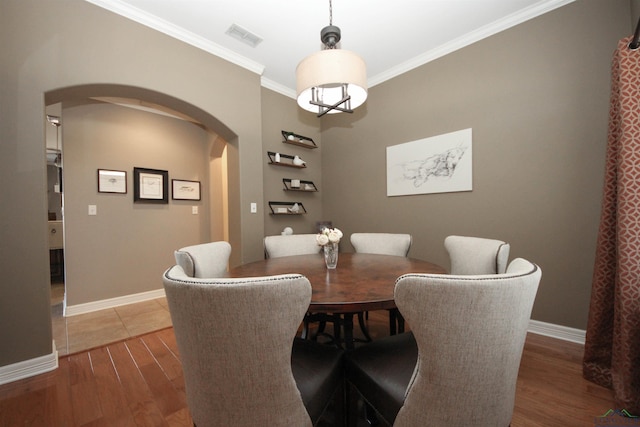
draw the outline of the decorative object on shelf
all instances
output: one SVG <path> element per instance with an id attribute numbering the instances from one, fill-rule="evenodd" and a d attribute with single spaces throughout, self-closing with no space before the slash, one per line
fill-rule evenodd
<path id="1" fill-rule="evenodd" d="M 292 207 L 288 208 L 288 212 L 296 214 L 300 212 L 300 207 L 298 203 L 294 203 Z"/>
<path id="2" fill-rule="evenodd" d="M 275 153 L 274 160 L 276 163 L 280 163 L 281 160 L 280 153 Z"/>
<path id="3" fill-rule="evenodd" d="M 316 239 L 318 245 L 322 246 L 327 269 L 335 269 L 338 261 L 339 245 L 340 240 L 344 234 L 337 228 L 324 228 L 317 234 Z"/>
<path id="4" fill-rule="evenodd" d="M 298 156 L 294 156 L 268 151 L 267 155 L 269 159 L 269 163 L 275 165 L 280 166 L 284 166 L 296 168 L 305 168 L 307 164 L 303 160 L 301 164 L 294 164 L 294 159 Z M 276 154 L 279 154 L 279 161 L 276 161 Z"/>
<path id="5" fill-rule="evenodd" d="M 293 164 L 297 166 L 301 166 L 306 164 L 306 162 L 300 158 L 300 157 L 296 155 L 293 160 Z"/>
<path id="6" fill-rule="evenodd" d="M 281 233 L 281 235 L 293 235 L 293 229 L 290 227 L 285 227 Z"/>
<path id="7" fill-rule="evenodd" d="M 98 169 L 98 193 L 120 193 L 124 194 L 127 193 L 127 186 L 126 171 Z"/>
<path id="8" fill-rule="evenodd" d="M 341 38 L 340 28 L 332 25 L 332 2 L 329 0 L 329 25 L 321 30 L 321 40 L 326 48 L 303 59 L 296 68 L 297 98 L 298 105 L 303 109 L 313 112 L 317 112 L 317 117 L 329 114 L 344 112 L 352 113 L 354 109 L 363 104 L 367 97 L 367 87 L 366 64 L 360 56 L 352 52 L 340 49 L 336 47 Z"/>
<path id="9" fill-rule="evenodd" d="M 172 179 L 172 200 L 201 200 L 201 186 L 199 181 L 182 180 Z"/>
<path id="10" fill-rule="evenodd" d="M 269 201 L 268 203 L 271 211 L 271 215 L 298 215 L 307 214 L 306 210 L 304 206 L 301 202 L 289 202 Z"/>
<path id="11" fill-rule="evenodd" d="M 302 147 L 310 149 L 318 148 L 316 144 L 313 139 L 308 137 L 291 132 L 282 130 L 281 132 L 284 138 L 282 142 L 285 143 Z"/>
<path id="12" fill-rule="evenodd" d="M 284 190 L 285 191 L 313 192 L 317 192 L 318 190 L 314 183 L 311 181 L 283 178 Z"/>
<path id="13" fill-rule="evenodd" d="M 134 202 L 139 203 L 149 203 L 168 204 L 168 171 L 164 170 L 151 169 L 134 167 Z"/>

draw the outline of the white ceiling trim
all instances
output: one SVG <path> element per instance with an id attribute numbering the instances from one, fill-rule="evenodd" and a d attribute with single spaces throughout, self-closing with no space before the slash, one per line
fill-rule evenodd
<path id="1" fill-rule="evenodd" d="M 265 69 L 265 65 L 258 63 L 206 39 L 157 17 L 150 15 L 143 11 L 119 0 L 84 0 L 88 2 L 146 26 L 212 54 L 244 68 L 261 76 L 261 86 L 277 92 L 285 96 L 295 99 L 295 90 L 262 76 Z M 368 78 L 368 86 L 372 87 L 453 52 L 546 13 L 575 1 L 576 0 L 547 0 L 539 3 L 462 36 L 437 48 L 426 52 L 379 74 Z"/>
<path id="2" fill-rule="evenodd" d="M 283 95 L 291 98 L 296 100 L 296 91 L 288 87 L 263 76 L 261 78 L 261 86 L 279 93 Z"/>
<path id="3" fill-rule="evenodd" d="M 84 0 L 90 3 L 132 20 L 146 26 L 212 54 L 244 68 L 259 75 L 264 72 L 265 66 L 249 59 L 217 44 L 211 42 L 206 39 L 172 24 L 160 18 L 148 14 L 139 9 L 117 0 Z"/>
<path id="4" fill-rule="evenodd" d="M 462 36 L 416 57 L 368 79 L 368 86 L 372 87 L 427 63 L 503 31 L 558 8 L 567 4 L 574 2 L 576 0 L 548 0 L 525 9 Z"/>

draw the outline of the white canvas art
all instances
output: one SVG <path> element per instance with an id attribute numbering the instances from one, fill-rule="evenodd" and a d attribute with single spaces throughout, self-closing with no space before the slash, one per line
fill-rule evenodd
<path id="1" fill-rule="evenodd" d="M 472 191 L 472 128 L 387 147 L 387 196 L 393 196 L 468 191 Z"/>

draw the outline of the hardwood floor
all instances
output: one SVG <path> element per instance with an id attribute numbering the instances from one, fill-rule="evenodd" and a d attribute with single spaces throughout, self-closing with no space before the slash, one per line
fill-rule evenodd
<path id="1" fill-rule="evenodd" d="M 169 327 L 155 332 L 68 355 L 60 358 L 60 367 L 52 372 L 0 386 L 0 426 L 192 426 L 192 421 L 187 407 L 183 376 L 173 329 Z M 614 408 L 614 404 L 611 391 L 584 380 L 581 375 L 582 346 L 538 335 L 528 334 L 517 386 L 515 409 L 512 426 L 576 427 L 593 426 L 595 418 Z M 369 329 L 374 338 L 388 332 L 387 312 L 370 312 Z M 330 426 L 332 422 L 326 421 L 321 426 Z"/>

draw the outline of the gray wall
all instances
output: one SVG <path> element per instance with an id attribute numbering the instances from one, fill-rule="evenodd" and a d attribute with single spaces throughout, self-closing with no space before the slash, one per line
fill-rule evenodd
<path id="1" fill-rule="evenodd" d="M 174 263 L 173 252 L 176 248 L 211 240 L 222 240 L 224 236 L 211 233 L 209 186 L 221 184 L 220 176 L 210 182 L 208 162 L 212 137 L 200 127 L 190 122 L 110 104 L 91 104 L 63 109 L 65 230 L 66 304 L 70 306 L 159 289 L 158 274 Z M 134 167 L 168 170 L 169 174 L 169 200 L 167 204 L 152 204 L 134 203 Z M 127 171 L 127 194 L 98 193 L 96 183 L 97 168 Z M 195 180 L 201 182 L 202 201 L 171 200 L 171 179 Z M 88 205 L 97 205 L 97 216 L 88 216 Z M 198 206 L 198 215 L 192 215 L 192 206 Z M 214 201 L 213 205 L 220 205 L 221 201 Z"/>
<path id="2" fill-rule="evenodd" d="M 416 236 L 411 255 L 447 264 L 441 240 L 450 233 L 493 236 L 512 242 L 512 255 L 528 257 L 541 265 L 545 274 L 533 315 L 539 320 L 581 328 L 585 327 L 599 209 L 606 136 L 610 59 L 617 40 L 630 33 L 629 1 L 581 0 L 372 88 L 366 105 L 353 115 L 329 116 L 321 120 L 321 139 L 311 115 L 297 111 L 296 102 L 261 89 L 258 75 L 80 0 L 59 1 L 53 8 L 44 0 L 3 1 L 0 17 L 0 118 L 0 179 L 4 184 L 1 191 L 0 232 L 3 279 L 0 283 L 0 367 L 51 353 L 51 331 L 46 217 L 47 213 L 46 166 L 44 156 L 45 103 L 56 103 L 77 85 L 96 85 L 91 96 L 121 96 L 142 93 L 141 99 L 171 106 L 195 117 L 228 141 L 229 239 L 233 247 L 232 264 L 262 258 L 262 236 L 279 232 L 282 226 L 271 217 L 249 214 L 249 202 L 257 202 L 261 213 L 280 179 L 266 169 L 266 150 L 279 143 L 279 130 L 289 128 L 317 139 L 322 170 L 319 195 L 322 205 L 322 219 L 329 219 L 348 233 L 361 230 L 408 231 Z M 384 147 L 468 127 L 474 130 L 474 192 L 464 193 L 386 198 Z M 127 88 L 125 93 L 112 93 L 113 88 Z M 304 224 L 315 219 L 315 208 Z M 261 176 L 265 185 L 256 185 Z"/>
<path id="3" fill-rule="evenodd" d="M 258 75 L 202 51 L 80 0 L 59 1 L 53 8 L 47 1 L 37 0 L 2 1 L 0 20 L 0 38 L 3 42 L 0 52 L 0 181 L 12 184 L 1 186 L 0 255 L 3 268 L 0 304 L 0 367 L 51 353 L 50 295 L 47 238 L 47 187 L 45 153 L 45 102 L 52 104 L 61 101 L 79 86 L 91 96 L 123 96 L 141 93 L 152 98 L 144 100 L 169 106 L 192 115 L 228 141 L 229 239 L 233 247 L 232 262 L 238 263 L 262 257 L 263 218 L 249 213 L 249 203 L 263 201 L 262 186 L 256 184 L 256 170 L 261 177 L 263 164 L 261 118 L 261 89 Z M 113 93 L 124 87 L 126 93 Z M 157 286 L 161 286 L 159 271 Z"/>
<path id="4" fill-rule="evenodd" d="M 319 122 L 315 116 L 299 109 L 296 103 L 289 98 L 267 89 L 263 89 L 262 102 L 263 110 L 263 150 L 264 162 L 268 164 L 267 151 L 277 152 L 293 156 L 297 155 L 307 162 L 307 168 L 301 169 L 271 165 L 264 166 L 263 177 L 264 200 L 259 212 L 264 213 L 265 227 L 265 235 L 280 234 L 286 226 L 291 227 L 295 234 L 315 233 L 315 222 L 323 220 L 322 203 L 323 192 L 322 185 L 322 145 L 320 133 Z M 270 215 L 268 201 L 297 202 L 302 202 L 308 214 L 295 216 L 289 215 Z M 311 193 L 297 192 L 283 192 L 283 178 L 313 181 L 320 191 Z M 312 138 L 319 148 L 311 149 L 283 143 L 282 130 L 293 132 L 297 134 Z"/>
<path id="5" fill-rule="evenodd" d="M 367 105 L 352 116 L 334 115 L 322 121 L 324 213 L 348 234 L 363 231 L 411 232 L 415 239 L 409 255 L 449 266 L 442 239 L 450 234 L 490 237 L 510 241 L 512 257 L 525 257 L 541 265 L 544 274 L 532 316 L 538 320 L 585 330 L 587 317 L 600 208 L 607 130 L 611 56 L 619 39 L 630 34 L 628 1 L 578 1 L 439 59 L 369 90 Z M 385 147 L 454 131 L 473 128 L 473 192 L 390 197 L 386 196 Z"/>

